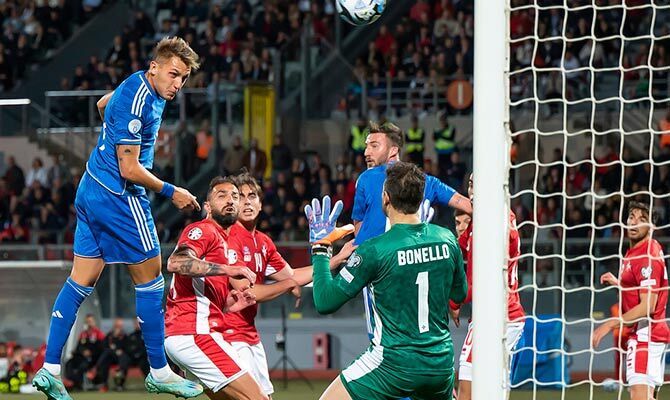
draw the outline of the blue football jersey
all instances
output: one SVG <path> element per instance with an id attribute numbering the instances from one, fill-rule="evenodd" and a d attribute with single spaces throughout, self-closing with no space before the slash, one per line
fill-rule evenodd
<path id="1" fill-rule="evenodd" d="M 138 71 L 123 81 L 115 90 L 105 109 L 103 126 L 96 146 L 92 151 L 86 166 L 88 174 L 104 187 L 111 192 L 120 195 L 126 192 L 136 195 L 145 194 L 145 188 L 127 181 L 121 177 L 116 152 L 116 145 L 140 145 L 139 163 L 147 169 L 152 169 L 154 158 L 154 147 L 160 126 L 166 101 L 158 96 L 150 85 L 145 76 L 145 71 Z"/>
<path id="2" fill-rule="evenodd" d="M 380 235 L 386 231 L 387 225 L 387 219 L 382 209 L 382 199 L 383 187 L 386 176 L 386 171 L 387 165 L 382 165 L 368 169 L 360 175 L 356 184 L 356 189 L 352 214 L 353 221 L 362 221 L 361 226 L 359 231 L 355 238 L 355 244 L 360 244 L 369 239 Z M 424 199 L 428 199 L 433 204 L 448 204 L 456 191 L 433 176 L 426 174 L 426 181 L 424 195 Z"/>

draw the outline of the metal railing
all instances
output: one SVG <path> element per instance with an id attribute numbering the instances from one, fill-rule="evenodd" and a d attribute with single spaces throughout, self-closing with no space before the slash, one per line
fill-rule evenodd
<path id="1" fill-rule="evenodd" d="M 571 317 L 588 317 L 592 311 L 606 312 L 617 299 L 617 290 L 594 291 L 590 288 L 600 289 L 599 276 L 605 272 L 617 272 L 619 257 L 600 262 L 595 259 L 619 254 L 619 239 L 599 238 L 592 243 L 589 239 L 566 239 L 564 244 L 559 240 L 536 240 L 522 239 L 522 256 L 519 262 L 519 283 L 521 300 L 527 313 L 563 313 Z M 133 316 L 133 295 L 126 269 L 113 266 L 104 273 L 99 285 L 104 317 Z M 72 259 L 72 246 L 67 244 L 46 245 L 0 244 L 0 269 L 17 261 L 52 262 Z M 308 244 L 303 242 L 278 242 L 277 247 L 288 263 L 294 267 L 309 265 Z M 276 316 L 282 304 L 290 305 L 294 300 L 288 295 L 283 301 L 265 304 L 261 309 L 261 316 Z M 338 313 L 335 317 L 348 317 L 361 315 L 363 311 L 361 299 L 357 299 Z M 318 315 L 311 300 L 310 289 L 305 289 L 301 313 L 306 317 Z M 164 262 L 174 248 L 174 244 L 166 243 L 161 246 Z M 666 247 L 670 246 L 670 237 L 659 237 L 659 241 Z M 576 255 L 585 256 L 579 261 L 568 261 Z"/>
<path id="2" fill-rule="evenodd" d="M 177 133 L 181 129 L 186 129 L 194 133 L 199 127 L 194 123 L 198 121 L 209 120 L 212 136 L 220 140 L 214 140 L 210 155 L 220 154 L 223 138 L 230 137 L 236 133 L 241 133 L 243 121 L 244 103 L 244 89 L 247 83 L 237 83 L 215 80 L 205 88 L 186 88 L 180 91 L 175 101 L 167 103 L 161 128 L 168 136 L 165 157 L 156 159 L 158 163 L 174 160 L 175 182 L 182 185 L 188 178 L 184 174 L 182 151 Z M 97 100 L 109 91 L 102 90 L 78 90 L 74 91 L 45 91 L 45 107 L 42 113 L 41 126 L 36 129 L 38 139 L 45 146 L 55 146 L 66 156 L 66 160 L 83 163 L 96 143 L 101 127 L 101 119 L 96 104 Z"/>

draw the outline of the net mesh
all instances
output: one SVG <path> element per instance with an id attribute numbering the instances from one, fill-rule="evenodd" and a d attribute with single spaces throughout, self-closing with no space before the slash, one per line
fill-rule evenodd
<path id="1" fill-rule="evenodd" d="M 660 218 L 653 236 L 667 249 L 668 215 L 670 184 L 670 121 L 668 87 L 670 40 L 670 1 L 630 0 L 511 0 L 508 10 L 510 29 L 509 86 L 510 138 L 513 145 L 510 175 L 510 205 L 517 216 L 522 243 L 519 265 L 520 283 L 519 291 L 531 322 L 526 324 L 525 343 L 512 352 L 518 354 L 512 388 L 532 388 L 535 399 L 538 390 L 549 387 L 561 388 L 560 398 L 575 398 L 571 391 L 577 387 L 596 400 L 600 391 L 616 389 L 618 398 L 629 397 L 622 385 L 612 385 L 608 378 L 623 383 L 615 361 L 625 354 L 625 346 L 610 335 L 595 349 L 590 344 L 591 332 L 605 319 L 620 311 L 617 288 L 600 285 L 600 276 L 607 271 L 618 275 L 620 261 L 629 247 L 625 232 L 628 202 L 634 199 L 649 202 Z"/>

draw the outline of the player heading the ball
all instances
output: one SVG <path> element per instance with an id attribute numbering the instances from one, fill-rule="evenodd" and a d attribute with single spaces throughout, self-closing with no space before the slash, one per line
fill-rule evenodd
<path id="1" fill-rule="evenodd" d="M 34 376 L 33 385 L 53 400 L 71 399 L 60 379 L 62 350 L 74 323 L 80 305 L 91 293 L 106 264 L 127 264 L 136 291 L 136 309 L 147 351 L 151 369 L 145 383 L 150 392 L 169 393 L 184 397 L 194 397 L 203 392 L 201 386 L 175 375 L 168 366 L 164 348 L 164 322 L 162 305 L 164 282 L 161 272 L 160 248 L 146 191 L 150 190 L 169 198 L 178 209 L 200 209 L 196 198 L 186 190 L 162 181 L 149 172 L 153 165 L 155 143 L 166 101 L 174 99 L 192 72 L 199 67 L 198 56 L 182 38 L 174 37 L 161 40 L 154 49 L 154 54 L 148 70 L 136 72 L 124 80 L 116 89 L 99 100 L 97 104 L 103 123 L 96 146 L 91 153 L 77 191 L 75 202 L 77 224 L 74 241 L 74 260 L 72 272 L 54 302 L 44 367 Z"/>

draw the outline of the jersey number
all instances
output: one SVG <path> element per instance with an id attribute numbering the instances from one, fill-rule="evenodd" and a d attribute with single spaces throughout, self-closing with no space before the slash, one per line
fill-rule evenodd
<path id="1" fill-rule="evenodd" d="M 418 285 L 418 327 L 421 334 L 429 331 L 429 307 L 428 303 L 429 283 L 429 271 L 419 272 L 415 283 Z"/>
<path id="2" fill-rule="evenodd" d="M 256 266 L 256 272 L 262 272 L 263 270 L 263 261 L 261 255 L 262 254 L 254 253 L 255 262 Z"/>

